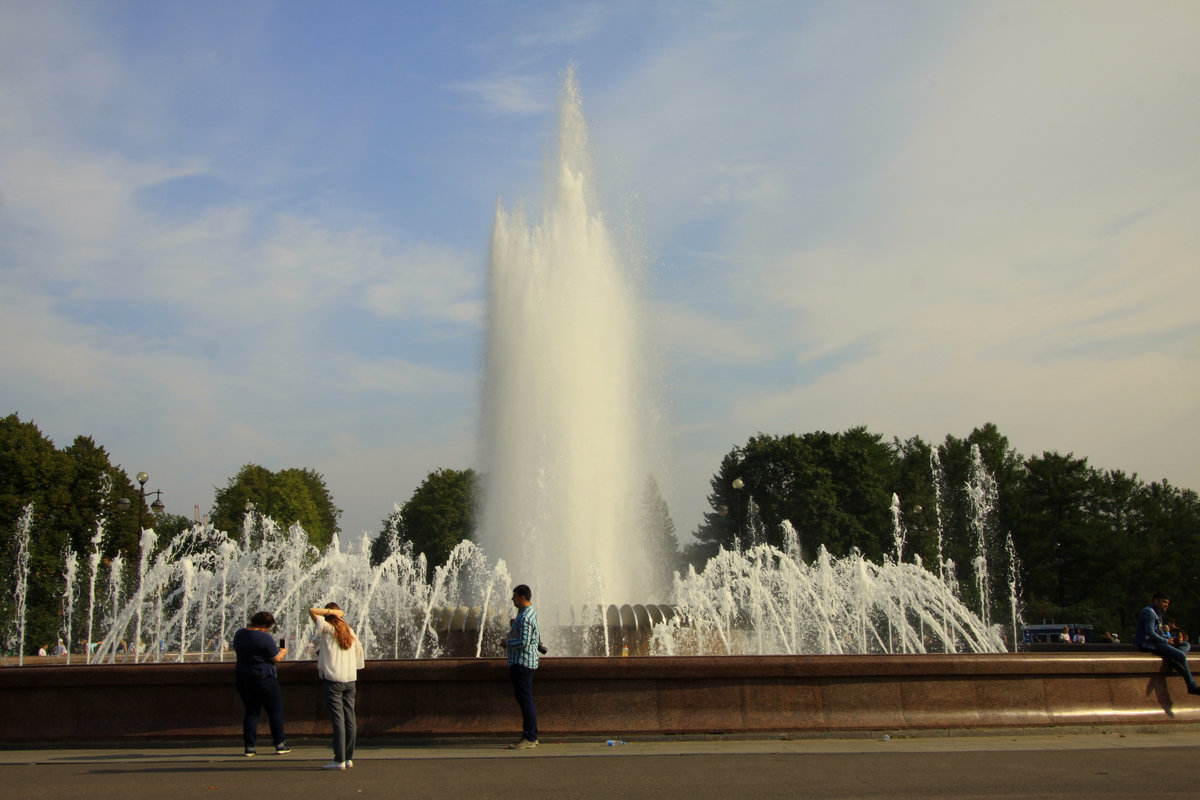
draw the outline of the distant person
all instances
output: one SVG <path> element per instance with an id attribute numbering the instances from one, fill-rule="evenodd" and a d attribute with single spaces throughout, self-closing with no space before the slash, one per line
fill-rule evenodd
<path id="1" fill-rule="evenodd" d="M 39 647 L 37 655 L 43 657 L 48 656 L 48 651 L 49 645 L 47 644 Z"/>
<path id="2" fill-rule="evenodd" d="M 1173 646 L 1186 652 L 1190 651 L 1190 637 L 1178 625 L 1175 619 L 1170 619 L 1165 622 L 1166 634 Z"/>
<path id="3" fill-rule="evenodd" d="M 507 747 L 511 749 L 527 749 L 535 747 L 539 744 L 536 708 L 533 697 L 533 678 L 539 663 L 540 632 L 536 613 L 531 605 L 531 589 L 522 583 L 513 590 L 512 601 L 518 612 L 511 624 L 509 634 L 505 640 L 510 676 L 516 700 L 522 712 L 522 738 Z"/>
<path id="4" fill-rule="evenodd" d="M 1170 605 L 1170 598 L 1163 593 L 1159 592 L 1153 595 L 1151 604 L 1139 612 L 1133 643 L 1142 651 L 1155 653 L 1184 677 L 1190 694 L 1200 694 L 1200 690 L 1190 670 L 1187 660 L 1187 650 L 1172 645 L 1170 639 L 1163 631 L 1162 615 Z"/>
<path id="5" fill-rule="evenodd" d="M 1076 644 L 1086 644 L 1086 635 L 1082 629 L 1077 628 L 1072 638 L 1072 642 Z"/>
<path id="6" fill-rule="evenodd" d="M 318 672 L 323 684 L 326 703 L 331 717 L 334 758 L 321 769 L 340 770 L 353 767 L 353 757 L 356 741 L 356 670 L 363 668 L 365 656 L 362 644 L 344 618 L 344 611 L 332 601 L 323 608 L 310 608 L 309 613 L 315 629 L 310 641 L 318 647 Z"/>
<path id="7" fill-rule="evenodd" d="M 59 638 L 56 646 L 54 652 L 54 656 L 62 656 L 67 654 L 67 649 L 63 640 Z"/>
<path id="8" fill-rule="evenodd" d="M 1068 626 L 1064 626 L 1058 635 L 1058 642 L 1063 643 L 1071 643 L 1071 638 L 1070 631 Z"/>
<path id="9" fill-rule="evenodd" d="M 257 731 L 261 709 L 266 708 L 276 754 L 281 755 L 291 751 L 285 739 L 281 691 L 275 664 L 285 658 L 287 653 L 284 639 L 277 642 L 271 633 L 275 626 L 275 619 L 269 611 L 259 611 L 252 616 L 248 626 L 240 629 L 234 634 L 233 645 L 236 655 L 236 686 L 245 708 L 243 723 L 244 755 L 249 757 L 256 754 Z"/>

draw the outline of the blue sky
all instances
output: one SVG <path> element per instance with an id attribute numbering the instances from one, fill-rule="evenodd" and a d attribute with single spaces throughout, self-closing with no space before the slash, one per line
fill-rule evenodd
<path id="1" fill-rule="evenodd" d="M 327 477 L 349 533 L 370 530 L 434 468 L 476 466 L 487 246 L 496 202 L 541 207 L 544 153 L 553 143 L 556 98 L 568 63 L 576 63 L 605 212 L 614 228 L 638 246 L 651 326 L 645 352 L 657 365 L 663 438 L 658 475 L 683 539 L 697 526 L 719 457 L 751 435 L 867 427 L 880 434 L 937 441 L 993 420 L 1020 453 L 1075 452 L 1095 464 L 1200 489 L 1200 63 L 1200 4 L 1172 2 L 709 2 L 69 3 L 0 1 L 0 412 L 34 420 L 59 446 L 90 433 L 131 473 L 146 469 L 174 512 L 192 515 L 243 463 L 314 467 Z"/>

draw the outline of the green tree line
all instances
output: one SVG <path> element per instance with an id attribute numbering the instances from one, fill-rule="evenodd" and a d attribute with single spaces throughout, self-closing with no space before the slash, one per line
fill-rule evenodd
<path id="1" fill-rule="evenodd" d="M 1052 452 L 1027 457 L 1015 452 L 994 424 L 987 423 L 962 439 L 949 434 L 937 446 L 914 438 L 889 440 L 860 426 L 841 433 L 758 434 L 725 454 L 710 481 L 709 507 L 688 546 L 680 548 L 673 521 L 653 476 L 646 481 L 641 510 L 654 560 L 667 575 L 690 564 L 700 570 L 719 547 L 743 547 L 760 542 L 784 547 L 782 523 L 787 519 L 798 533 L 802 555 L 811 560 L 821 547 L 838 557 L 856 550 L 873 560 L 896 557 L 897 541 L 892 512 L 892 495 L 898 497 L 904 561 L 919 559 L 934 572 L 948 560 L 956 565 L 961 595 L 979 609 L 986 591 L 992 608 L 1007 608 L 1010 537 L 1019 557 L 1020 595 L 1026 619 L 1086 622 L 1127 636 L 1150 591 L 1163 590 L 1174 596 L 1173 611 L 1185 629 L 1200 631 L 1199 579 L 1191 567 L 1200 549 L 1200 499 L 1195 491 L 1090 466 L 1086 458 Z M 157 529 L 160 547 L 192 522 L 184 516 L 152 512 L 122 466 L 112 464 L 105 449 L 84 435 L 60 450 L 33 424 L 14 414 L 0 420 L 0 615 L 11 621 L 15 602 L 16 525 L 25 506 L 32 503 L 26 651 L 55 641 L 61 629 L 64 562 L 69 550 L 85 561 L 99 520 L 106 520 L 101 554 L 105 564 L 120 552 L 128 565 L 137 562 L 139 504 L 144 526 Z M 406 501 L 381 521 L 371 557 L 378 564 L 397 548 L 425 556 L 430 568 L 440 565 L 459 542 L 475 537 L 482 480 L 473 470 L 432 470 Z M 299 521 L 315 547 L 324 548 L 338 531 L 340 513 L 320 473 L 304 467 L 274 471 L 249 463 L 214 492 L 211 523 L 237 537 L 248 514 L 270 517 L 283 527 Z M 991 567 L 990 583 L 976 581 L 975 564 L 981 546 Z"/>
<path id="2" fill-rule="evenodd" d="M 76 613 L 74 631 L 63 631 L 66 562 L 70 553 L 77 555 L 79 573 L 86 572 L 99 524 L 104 526 L 100 545 L 101 569 L 107 569 L 118 554 L 123 556 L 127 581 L 140 556 L 139 511 L 142 527 L 155 529 L 160 549 L 194 522 L 189 517 L 152 509 L 122 466 L 112 464 L 108 452 L 89 436 L 79 436 L 67 447 L 60 449 L 32 422 L 13 414 L 0 419 L 0 620 L 0 643 L 6 653 L 15 649 L 18 582 L 17 556 L 21 546 L 18 523 L 26 506 L 34 509 L 28 535 L 28 573 L 25 592 L 26 624 L 25 653 L 35 653 L 40 645 L 52 645 L 63 635 L 69 648 L 82 637 L 83 615 Z M 247 464 L 223 487 L 215 489 L 211 523 L 237 537 L 247 511 L 266 516 L 285 526 L 299 521 L 316 547 L 325 547 L 337 531 L 341 510 L 336 507 L 321 475 L 312 469 L 294 468 L 272 472 L 256 464 Z"/>
<path id="3" fill-rule="evenodd" d="M 992 577 L 986 588 L 992 608 L 1007 608 L 1009 555 L 1006 545 L 1010 536 L 1018 558 L 1019 595 L 1025 620 L 1091 623 L 1098 629 L 1119 632 L 1127 642 L 1137 614 L 1153 591 L 1162 590 L 1174 597 L 1172 612 L 1185 629 L 1200 630 L 1200 580 L 1194 567 L 1200 548 L 1200 495 L 1162 481 L 1148 482 L 1121 471 L 1094 468 L 1081 456 L 1051 452 L 1026 457 L 1015 452 L 994 424 L 988 423 L 961 439 L 950 434 L 936 447 L 918 438 L 887 440 L 861 426 L 841 433 L 759 434 L 727 453 L 710 482 L 709 507 L 685 556 L 698 568 L 721 547 L 745 546 L 755 539 L 782 547 L 782 521 L 789 520 L 799 534 L 804 555 L 810 560 L 821 546 L 837 557 L 856 549 L 873 561 L 897 556 L 891 505 L 893 493 L 899 498 L 905 562 L 917 557 L 934 572 L 940 555 L 956 564 L 961 593 L 973 608 L 982 606 L 973 565 L 983 548 Z M 991 482 L 986 519 L 979 519 L 973 500 L 973 447 Z"/>

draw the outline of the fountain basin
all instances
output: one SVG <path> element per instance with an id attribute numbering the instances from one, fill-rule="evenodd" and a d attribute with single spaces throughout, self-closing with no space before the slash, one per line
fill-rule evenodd
<path id="1" fill-rule="evenodd" d="M 1126 651 L 1115 653 L 604 658 L 545 658 L 538 672 L 535 689 L 543 737 L 659 736 L 677 734 L 815 735 L 875 731 L 1180 723 L 1200 721 L 1200 700 L 1187 695 L 1182 679 L 1167 672 L 1157 656 Z M 14 743 L 229 739 L 232 747 L 240 741 L 241 706 L 234 690 L 232 664 L 174 664 L 23 667 L 0 670 L 0 717 L 15 722 L 0 729 L 0 742 Z M 396 741 L 454 737 L 511 737 L 520 727 L 504 660 L 447 658 L 370 661 L 359 674 L 359 737 Z M 280 664 L 289 738 L 325 737 L 330 729 L 313 661 Z"/>

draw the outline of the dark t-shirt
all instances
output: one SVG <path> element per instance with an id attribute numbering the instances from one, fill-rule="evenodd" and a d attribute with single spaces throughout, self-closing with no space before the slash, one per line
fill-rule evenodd
<path id="1" fill-rule="evenodd" d="M 266 632 L 242 628 L 235 633 L 232 643 L 237 655 L 235 672 L 240 675 L 259 677 L 276 676 L 277 674 L 273 659 L 280 652 L 274 637 Z"/>

